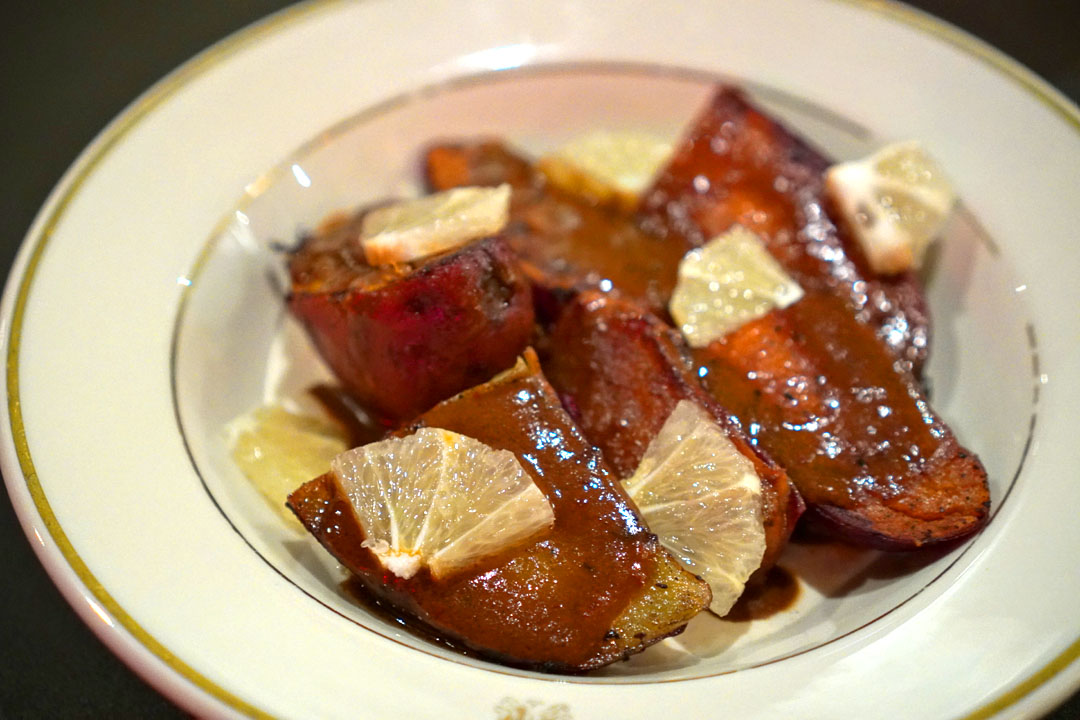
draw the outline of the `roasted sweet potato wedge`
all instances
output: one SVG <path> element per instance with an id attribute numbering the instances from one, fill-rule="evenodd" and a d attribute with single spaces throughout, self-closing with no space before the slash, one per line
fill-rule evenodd
<path id="1" fill-rule="evenodd" d="M 609 293 L 584 292 L 568 305 L 552 331 L 544 371 L 585 435 L 603 454 L 621 478 L 629 477 L 636 469 L 646 449 L 680 400 L 691 400 L 707 410 L 725 430 L 739 451 L 752 461 L 762 482 L 766 549 L 758 575 L 763 575 L 777 560 L 805 506 L 798 493 L 790 484 L 786 472 L 752 445 L 741 428 L 701 385 L 681 335 L 635 304 Z"/>
<path id="2" fill-rule="evenodd" d="M 643 227 L 655 235 L 671 234 L 674 243 L 700 245 L 738 223 L 758 233 L 787 272 L 807 291 L 830 292 L 844 299 L 858 318 L 876 328 L 879 337 L 918 375 L 927 355 L 930 329 L 928 310 L 918 277 L 911 272 L 894 277 L 878 276 L 870 270 L 856 244 L 829 219 L 823 175 L 830 161 L 771 117 L 755 108 L 739 90 L 722 86 L 702 112 L 642 200 Z"/>
<path id="3" fill-rule="evenodd" d="M 707 606 L 712 596 L 706 584 L 680 567 L 647 530 L 600 454 L 586 442 L 560 404 L 557 395 L 542 375 L 531 349 L 516 367 L 490 381 L 442 403 L 420 417 L 418 424 L 451 430 L 515 453 L 552 505 L 556 522 L 547 535 L 533 542 L 507 550 L 453 576 L 437 581 L 425 570 L 405 581 L 385 572 L 368 549 L 361 547 L 363 533 L 350 506 L 344 501 L 333 478 L 325 475 L 304 485 L 290 496 L 289 504 L 310 532 L 376 595 L 442 634 L 502 663 L 558 672 L 580 672 L 623 658 L 667 636 L 680 632 L 690 618 Z"/>
<path id="4" fill-rule="evenodd" d="M 786 469 L 808 505 L 807 518 L 857 544 L 889 550 L 905 550 L 960 539 L 978 530 L 988 519 L 989 499 L 986 472 L 976 456 L 959 445 L 951 430 L 931 409 L 912 374 L 897 368 L 897 358 L 881 343 L 870 326 L 853 320 L 845 301 L 832 294 L 815 292 L 783 310 L 776 310 L 693 353 L 709 390 L 722 406 L 738 418 L 752 440 Z"/>
<path id="5" fill-rule="evenodd" d="M 510 367 L 530 340 L 535 325 L 530 286 L 506 242 L 497 237 L 480 240 L 456 250 L 403 265 L 373 267 L 366 264 L 358 239 L 359 226 L 355 219 L 341 219 L 308 238 L 290 260 L 292 289 L 287 301 L 290 311 L 304 324 L 317 349 L 343 384 L 369 409 L 391 422 L 407 420 L 460 391 L 489 379 L 493 374 Z"/>
<path id="6" fill-rule="evenodd" d="M 689 246 L 642 232 L 635 222 L 616 206 L 597 204 L 549 184 L 529 162 L 495 141 L 440 145 L 429 149 L 425 156 L 426 177 L 434 191 L 465 185 L 497 185 L 505 182 L 512 184 L 511 222 L 504 236 L 521 259 L 526 273 L 540 292 L 538 297 L 555 305 L 544 314 L 554 316 L 561 301 L 579 289 L 615 287 L 644 304 L 650 310 L 666 317 L 666 305 L 675 282 L 679 262 Z"/>

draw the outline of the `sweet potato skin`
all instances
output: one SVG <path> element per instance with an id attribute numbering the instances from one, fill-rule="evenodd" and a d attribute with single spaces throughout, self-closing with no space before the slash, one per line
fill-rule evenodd
<path id="1" fill-rule="evenodd" d="M 742 429 L 700 384 L 683 340 L 674 330 L 633 303 L 612 294 L 583 292 L 567 307 L 553 329 L 544 361 L 545 372 L 588 439 L 599 448 L 621 479 L 634 473 L 648 446 L 680 400 L 695 402 L 713 416 L 740 452 L 752 461 L 762 482 L 766 549 L 758 575 L 763 575 L 779 557 L 805 506 L 784 470 L 751 444 Z"/>
<path id="2" fill-rule="evenodd" d="M 675 154 L 643 197 L 641 208 L 642 224 L 651 233 L 670 236 L 674 242 L 698 246 L 738 223 L 762 236 L 769 250 L 804 290 L 832 293 L 844 299 L 861 322 L 868 323 L 913 373 L 920 374 L 929 349 L 930 317 L 919 277 L 910 272 L 896 276 L 881 276 L 871 271 L 856 243 L 831 219 L 823 175 L 831 161 L 781 124 L 753 106 L 740 90 L 721 86 L 676 150 Z"/>
<path id="3" fill-rule="evenodd" d="M 407 420 L 460 391 L 480 383 L 511 365 L 533 336 L 534 314 L 530 286 L 521 272 L 515 257 L 502 239 L 492 237 L 394 271 L 359 271 L 353 283 L 326 291 L 310 281 L 296 282 L 287 302 L 291 312 L 303 323 L 318 350 L 345 387 L 367 406 L 391 423 Z"/>
<path id="4" fill-rule="evenodd" d="M 480 561 L 475 567 L 435 582 L 425 570 L 407 581 L 386 573 L 362 543 L 363 534 L 350 508 L 328 475 L 309 482 L 290 496 L 289 505 L 313 535 L 375 594 L 447 636 L 484 655 L 507 664 L 553 672 L 581 672 L 618 660 L 678 631 L 712 599 L 707 584 L 679 567 L 646 529 L 633 506 L 595 449 L 588 445 L 560 405 L 556 394 L 540 373 L 535 356 L 491 381 L 454 397 L 421 416 L 417 424 L 450 429 L 514 453 L 551 503 L 556 524 L 545 536 Z"/>

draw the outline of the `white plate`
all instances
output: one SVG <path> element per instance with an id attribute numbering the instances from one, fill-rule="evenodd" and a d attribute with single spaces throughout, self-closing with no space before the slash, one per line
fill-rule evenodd
<path id="1" fill-rule="evenodd" d="M 197 714 L 300 717 L 593 718 L 680 715 L 706 717 L 986 717 L 1040 712 L 1064 698 L 1078 683 L 1080 576 L 1071 557 L 1080 547 L 1078 449 L 1071 435 L 1080 402 L 1080 369 L 1070 353 L 1080 337 L 1079 246 L 1080 114 L 1044 83 L 973 40 L 898 6 L 806 0 L 794 14 L 783 1 L 505 3 L 401 1 L 303 6 L 228 40 L 171 75 L 112 124 L 71 169 L 31 229 L 6 290 L 3 312 L 8 369 L 2 469 L 15 507 L 42 560 L 71 603 L 118 655 L 168 695 Z M 936 406 L 991 470 L 995 517 L 987 530 L 959 549 L 918 562 L 797 546 L 787 562 L 802 573 L 804 592 L 794 610 L 750 627 L 696 620 L 682 640 L 591 677 L 566 679 L 515 671 L 449 654 L 352 605 L 340 591 L 338 570 L 305 536 L 291 532 L 239 476 L 223 449 L 222 424 L 249 406 L 303 384 L 316 367 L 284 318 L 270 281 L 278 263 L 266 243 L 289 239 L 327 212 L 395 192 L 413 175 L 416 148 L 436 135 L 495 132 L 533 151 L 598 123 L 673 132 L 720 76 L 740 82 L 761 102 L 835 156 L 850 157 L 884 141 L 916 137 L 927 143 L 957 184 L 965 205 L 934 265 L 930 286 L 937 327 L 930 372 Z"/>

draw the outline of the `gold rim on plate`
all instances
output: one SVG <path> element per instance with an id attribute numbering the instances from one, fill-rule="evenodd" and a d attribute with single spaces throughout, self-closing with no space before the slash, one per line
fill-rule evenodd
<path id="1" fill-rule="evenodd" d="M 6 361 L 6 381 L 12 438 L 26 486 L 38 514 L 68 566 L 99 605 L 105 610 L 150 654 L 182 678 L 231 709 L 251 717 L 272 718 L 270 714 L 217 685 L 171 651 L 144 629 L 112 596 L 88 568 L 58 522 L 38 478 L 23 423 L 19 391 L 19 350 L 27 298 L 45 249 L 75 195 L 105 157 L 140 122 L 177 91 L 237 52 L 317 11 L 339 4 L 340 0 L 317 0 L 281 11 L 217 43 L 165 77 L 108 126 L 73 167 L 61 185 L 63 191 L 50 204 L 49 212 L 34 225 L 41 228 L 25 239 L 32 244 L 14 300 Z M 928 14 L 890 0 L 833 0 L 879 14 L 932 36 L 959 49 L 1008 78 L 1075 129 L 1080 132 L 1080 111 L 1056 90 L 1019 63 L 976 38 Z M 1021 701 L 1055 677 L 1080 656 L 1080 637 L 1052 660 L 1007 691 L 965 716 L 962 720 L 984 720 Z"/>

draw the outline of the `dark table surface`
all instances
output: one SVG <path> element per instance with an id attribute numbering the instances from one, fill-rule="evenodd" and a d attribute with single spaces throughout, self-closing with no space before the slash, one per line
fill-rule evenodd
<path id="1" fill-rule="evenodd" d="M 48 193 L 83 147 L 136 96 L 188 58 L 234 31 L 288 4 L 280 0 L 188 0 L 182 3 L 111 0 L 76 2 L 17 0 L 6 5 L 0 24 L 0 263 L 6 273 L 23 236 Z M 0 718 L 181 718 L 184 714 L 141 681 L 104 647 L 66 604 L 36 560 L 5 495 L 0 501 L 0 575 L 4 580 L 0 596 Z M 1080 102 L 1080 2 L 1076 0 L 921 0 L 912 4 L 947 20 L 998 47 L 1042 76 L 1075 102 Z M 1080 718 L 1080 692 L 1048 717 L 1054 720 Z"/>

